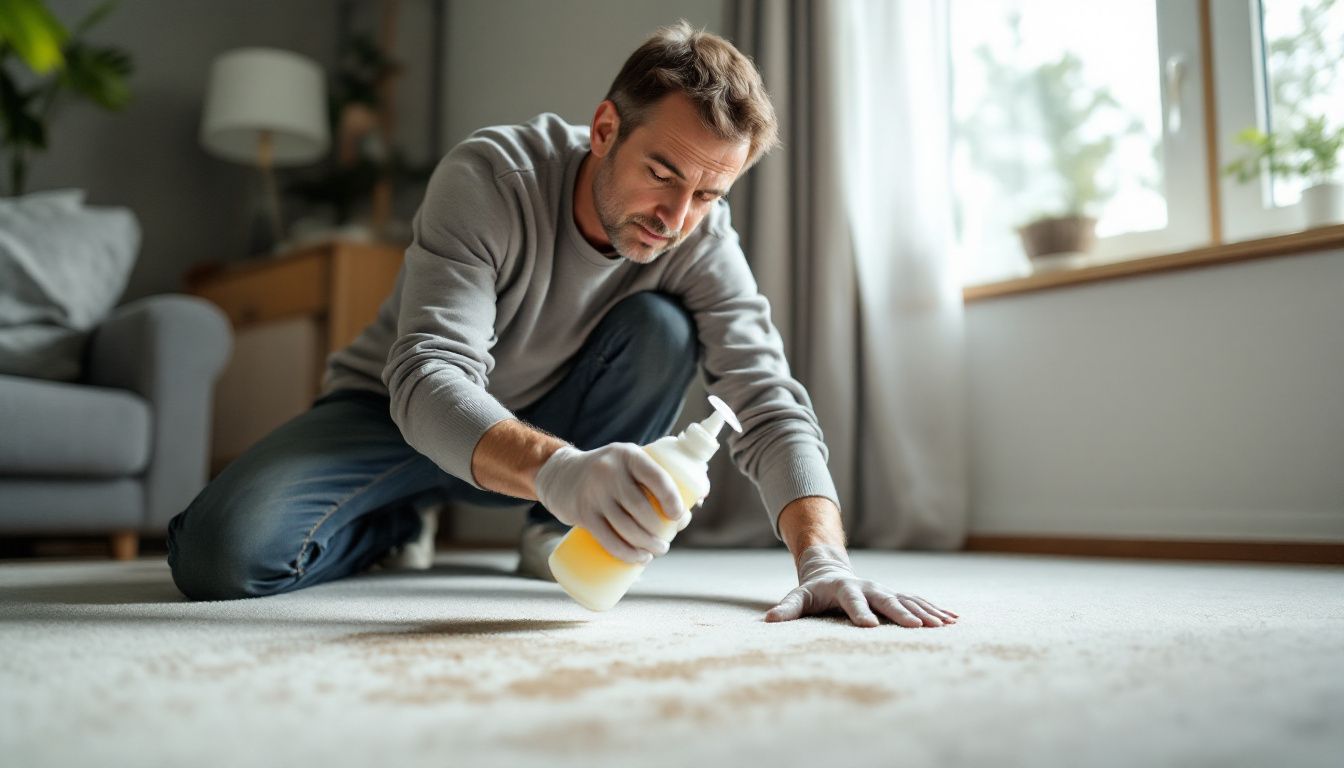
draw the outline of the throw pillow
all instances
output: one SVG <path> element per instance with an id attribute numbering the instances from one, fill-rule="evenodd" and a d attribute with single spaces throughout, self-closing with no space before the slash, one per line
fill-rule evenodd
<path id="1" fill-rule="evenodd" d="M 83 190 L 53 190 L 12 198 L 0 198 L 0 373 L 73 382 L 82 376 L 83 351 L 91 331 L 112 311 L 125 288 L 140 246 L 140 227 L 134 214 L 127 208 L 85 206 Z"/>

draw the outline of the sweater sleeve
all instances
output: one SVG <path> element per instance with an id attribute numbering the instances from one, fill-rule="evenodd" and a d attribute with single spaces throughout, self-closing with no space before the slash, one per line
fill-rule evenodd
<path id="1" fill-rule="evenodd" d="M 806 496 L 824 496 L 839 505 L 838 495 L 826 463 L 829 455 L 807 391 L 790 373 L 781 338 L 771 320 L 768 300 L 760 293 L 735 233 L 730 227 L 721 234 L 708 235 L 684 268 L 667 273 L 666 290 L 679 296 L 693 316 L 704 353 L 702 365 L 707 391 L 722 398 L 738 416 L 744 432 L 729 432 L 727 443 L 732 461 L 758 488 L 777 539 L 784 540 L 778 526 L 781 512 L 791 501 Z"/>
<path id="2" fill-rule="evenodd" d="M 491 163 L 468 141 L 449 153 L 431 175 L 423 203 L 412 220 L 412 242 L 405 253 L 403 293 L 395 338 L 381 376 L 389 394 L 391 414 L 407 443 L 448 473 L 480 488 L 472 475 L 471 462 L 476 443 L 491 426 L 514 415 L 485 390 L 494 362 L 490 352 L 495 343 L 496 277 L 505 257 L 518 213 L 496 181 Z"/>

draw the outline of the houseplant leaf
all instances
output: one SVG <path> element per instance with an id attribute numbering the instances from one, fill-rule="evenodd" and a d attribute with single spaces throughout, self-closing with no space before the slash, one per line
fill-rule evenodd
<path id="1" fill-rule="evenodd" d="M 67 47 L 67 67 L 61 76 L 64 85 L 107 109 L 120 110 L 129 101 L 130 95 L 126 79 L 133 70 L 133 64 L 128 54 L 115 49 L 75 44 Z"/>
<path id="2" fill-rule="evenodd" d="M 45 7 L 40 0 L 0 0 L 0 48 L 9 47 L 37 74 L 45 74 L 61 67 L 64 62 L 62 48 L 68 38 L 65 28 Z"/>

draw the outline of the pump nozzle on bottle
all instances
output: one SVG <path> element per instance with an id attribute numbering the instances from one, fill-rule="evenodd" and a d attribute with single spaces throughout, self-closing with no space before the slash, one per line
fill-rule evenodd
<path id="1" fill-rule="evenodd" d="M 699 422 L 690 424 L 675 439 L 700 461 L 706 462 L 714 455 L 718 448 L 717 435 L 726 421 L 737 432 L 743 432 L 740 424 L 732 410 L 718 397 L 711 395 L 708 399 L 716 412 Z"/>
<path id="2" fill-rule="evenodd" d="M 733 430 L 739 433 L 743 431 L 736 416 L 728 405 L 717 396 L 709 395 L 708 399 L 715 412 L 699 423 L 700 427 L 706 431 L 710 437 L 716 437 L 725 422 L 731 426 Z"/>

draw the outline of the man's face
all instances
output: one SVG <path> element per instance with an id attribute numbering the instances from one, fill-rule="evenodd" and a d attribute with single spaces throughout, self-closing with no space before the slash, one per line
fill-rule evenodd
<path id="1" fill-rule="evenodd" d="M 702 124 L 695 106 L 684 94 L 674 92 L 655 105 L 646 121 L 603 155 L 594 177 L 594 201 L 600 223 L 618 255 L 636 263 L 649 263 L 684 240 L 697 226 L 718 198 L 725 194 L 745 164 L 750 149 L 748 141 L 729 141 L 720 138 Z"/>

